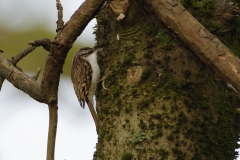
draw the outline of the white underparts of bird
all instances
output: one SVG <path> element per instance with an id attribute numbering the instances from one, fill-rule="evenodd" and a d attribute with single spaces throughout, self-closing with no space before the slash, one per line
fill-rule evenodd
<path id="1" fill-rule="evenodd" d="M 88 106 L 97 127 L 97 115 L 93 106 L 93 97 L 95 93 L 97 86 L 97 84 L 100 78 L 100 69 L 97 60 L 97 53 L 103 49 L 95 49 L 87 47 L 83 47 L 85 48 L 82 48 L 74 55 L 73 62 L 71 70 L 71 77 L 76 95 L 79 101 L 80 105 L 84 108 L 86 102 Z"/>

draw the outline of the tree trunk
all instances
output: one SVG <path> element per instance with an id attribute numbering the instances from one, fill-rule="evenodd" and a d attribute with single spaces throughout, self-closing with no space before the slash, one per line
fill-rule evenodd
<path id="1" fill-rule="evenodd" d="M 117 159 L 127 160 L 134 159 L 222 159 L 234 159 L 234 149 L 236 145 L 239 118 L 236 112 L 239 102 L 232 92 L 226 88 L 216 76 L 191 52 L 168 31 L 155 15 L 138 1 L 132 0 L 125 14 L 125 18 L 119 21 L 116 20 L 117 16 L 107 5 L 100 12 L 97 17 L 98 26 L 96 32 L 97 46 L 105 48 L 105 54 L 100 56 L 100 65 L 102 77 L 110 71 L 112 72 L 105 80 L 105 86 L 110 90 L 99 89 L 97 96 L 97 110 L 100 122 L 97 149 L 94 155 L 94 160 Z"/>

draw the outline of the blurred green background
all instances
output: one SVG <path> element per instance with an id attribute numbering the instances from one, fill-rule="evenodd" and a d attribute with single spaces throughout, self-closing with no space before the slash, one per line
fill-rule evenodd
<path id="1" fill-rule="evenodd" d="M 2 29 L 0 31 L 1 38 L 0 39 L 0 49 L 4 51 L 4 56 L 9 59 L 24 49 L 28 47 L 27 43 L 33 40 L 45 38 L 54 39 L 56 33 L 47 31 L 42 28 L 33 28 L 25 32 L 10 31 Z M 45 63 L 48 52 L 43 49 L 42 47 L 38 47 L 32 52 L 18 63 L 18 66 L 24 70 L 22 71 L 29 71 L 34 72 L 36 71 L 38 67 L 42 68 L 42 72 L 44 68 Z M 63 69 L 63 74 L 65 75 L 69 75 L 72 61 L 72 58 L 74 54 L 81 46 L 81 44 L 75 42 L 73 46 L 69 52 Z"/>
<path id="2" fill-rule="evenodd" d="M 0 95 L 0 160 L 11 160 L 16 159 L 33 160 L 40 160 L 45 158 L 45 152 L 47 148 L 46 144 L 48 124 L 48 109 L 47 105 L 38 102 L 13 86 L 5 79 Z M 69 76 L 70 72 L 73 54 L 81 47 L 86 46 L 93 47 L 94 43 L 93 27 L 97 21 L 92 20 L 81 35 L 74 44 L 67 57 L 63 70 L 59 87 L 58 116 L 59 114 L 58 123 L 61 125 L 58 125 L 56 151 L 56 159 L 92 159 L 93 152 L 96 151 L 94 147 L 97 142 L 97 136 L 95 126 L 90 113 L 87 108 L 84 110 L 80 107 Z M 54 39 L 55 35 L 57 17 L 56 0 L 0 0 L 0 49 L 4 51 L 4 56 L 9 59 L 28 47 L 28 42 L 33 40 L 46 38 Z M 33 76 L 36 72 L 38 67 L 42 68 L 41 74 L 37 81 L 41 81 L 41 76 L 43 72 L 48 52 L 39 47 L 21 60 L 18 64 L 28 76 Z M 71 16 L 81 4 L 84 0 L 60 0 L 63 7 L 63 19 L 66 24 Z M 90 140 L 82 137 L 89 136 Z"/>
<path id="3" fill-rule="evenodd" d="M 0 49 L 4 51 L 4 56 L 9 59 L 24 49 L 28 47 L 28 42 L 34 40 L 41 39 L 45 38 L 54 39 L 55 35 L 57 16 L 56 1 L 52 1 L 44 0 L 40 1 L 22 0 L 21 1 L 15 0 L 10 0 L 6 1 L 0 1 Z M 63 70 L 63 75 L 70 76 L 70 70 L 73 56 L 75 52 L 77 52 L 80 47 L 86 46 L 93 47 L 94 43 L 93 27 L 96 23 L 95 19 L 90 22 L 81 35 L 73 45 L 67 57 Z M 43 49 L 42 47 L 38 47 L 32 52 L 17 64 L 24 72 L 37 72 L 38 67 L 42 68 L 41 74 L 42 74 L 48 52 Z M 65 23 L 69 20 L 71 16 L 80 5 L 84 1 L 80 0 L 61 0 L 63 8 L 63 19 Z"/>

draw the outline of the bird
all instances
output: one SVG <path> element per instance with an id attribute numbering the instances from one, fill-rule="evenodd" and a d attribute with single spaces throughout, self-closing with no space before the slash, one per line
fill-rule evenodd
<path id="1" fill-rule="evenodd" d="M 88 47 L 83 47 L 76 52 L 73 58 L 73 60 L 71 70 L 71 78 L 75 92 L 75 93 L 82 108 L 86 107 L 85 106 L 85 102 L 88 106 L 94 120 L 96 126 L 97 128 L 98 121 L 96 112 L 93 106 L 93 96 L 95 93 L 99 79 L 100 79 L 100 70 L 97 59 L 97 54 L 98 52 L 103 50 L 102 48 L 98 49 L 96 49 Z"/>

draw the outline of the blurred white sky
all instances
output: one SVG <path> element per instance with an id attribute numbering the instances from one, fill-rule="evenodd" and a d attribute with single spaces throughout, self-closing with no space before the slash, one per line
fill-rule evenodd
<path id="1" fill-rule="evenodd" d="M 21 91 L 16 89 L 12 85 L 5 81 L 0 94 L 0 160 L 41 160 L 46 159 L 47 136 L 48 130 L 48 107 L 44 104 L 39 103 L 32 99 L 27 95 Z M 56 160 L 75 160 L 79 159 L 84 160 L 88 160 L 92 159 L 95 149 L 95 145 L 97 141 L 97 136 L 94 123 L 88 108 L 82 109 L 79 104 L 74 92 L 70 79 L 62 77 L 59 88 L 59 105 L 58 116 L 59 114 L 58 124 L 55 157 Z M 47 30 L 55 32 L 57 19 L 56 0 L 0 0 L 0 26 L 10 29 L 24 31 L 39 25 L 44 25 Z M 61 0 L 64 14 L 64 22 L 68 21 L 70 17 L 81 4 L 83 0 Z M 92 20 L 83 33 L 78 39 L 78 42 L 91 43 L 93 47 L 94 42 L 93 27 L 97 21 Z"/>
<path id="2" fill-rule="evenodd" d="M 56 5 L 56 0 L 0 0 L 0 23 L 1 27 L 5 27 L 9 29 L 24 31 L 28 30 L 30 28 L 35 27 L 40 25 L 45 27 L 48 31 L 56 31 L 57 12 Z M 71 16 L 79 7 L 82 4 L 83 0 L 60 0 L 63 7 L 63 19 L 65 23 L 69 20 Z M 82 34 L 77 41 L 84 43 L 89 43 L 89 42 L 93 44 L 95 37 L 93 34 L 93 27 L 96 23 L 96 19 L 93 19 L 86 28 Z"/>
<path id="3" fill-rule="evenodd" d="M 5 81 L 1 92 L 0 93 L 0 160 L 42 160 L 46 158 L 48 125 L 48 106 L 37 102 L 21 91 L 18 90 L 7 81 Z M 79 159 L 84 160 L 91 160 L 94 152 L 97 140 L 97 136 L 94 122 L 88 109 L 88 107 L 82 109 L 79 104 L 76 97 L 69 77 L 62 77 L 61 80 L 59 90 L 59 100 L 57 137 L 56 141 L 55 160 L 75 160 Z"/>

